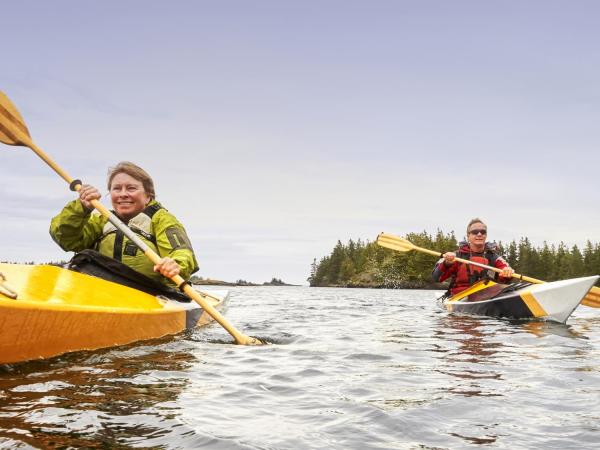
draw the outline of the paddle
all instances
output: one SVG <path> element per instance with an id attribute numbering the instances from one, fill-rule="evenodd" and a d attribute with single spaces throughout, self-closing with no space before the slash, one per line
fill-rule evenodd
<path id="1" fill-rule="evenodd" d="M 23 119 L 15 107 L 5 94 L 0 91 L 0 141 L 8 145 L 23 146 L 30 148 L 60 176 L 70 185 L 71 190 L 78 191 L 81 187 L 81 181 L 73 179 L 54 162 L 39 148 L 33 142 Z M 221 325 L 226 331 L 230 333 L 238 344 L 249 345 L 260 345 L 265 343 L 256 338 L 247 336 L 240 332 L 231 324 L 208 302 L 207 298 L 219 299 L 205 292 L 201 292 L 192 288 L 180 275 L 169 278 L 178 286 L 193 300 L 197 303 Z M 92 205 L 116 227 L 126 235 L 155 265 L 160 261 L 161 257 L 150 248 L 132 231 L 112 213 L 97 200 L 92 200 Z"/>
<path id="2" fill-rule="evenodd" d="M 416 246 L 409 241 L 398 236 L 382 232 L 377 236 L 376 243 L 380 246 L 401 252 L 406 252 L 414 250 L 436 256 L 441 257 L 442 253 Z M 589 307 L 600 308 L 600 288 L 593 287 L 584 298 L 581 303 Z M 496 272 L 501 273 L 501 269 L 457 257 L 455 260 L 459 262 L 472 265 Z M 544 281 L 514 273 L 511 277 L 521 280 L 536 284 L 546 283 Z"/>

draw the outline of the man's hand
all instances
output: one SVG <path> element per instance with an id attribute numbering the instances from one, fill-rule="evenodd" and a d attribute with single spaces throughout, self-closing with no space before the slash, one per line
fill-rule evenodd
<path id="1" fill-rule="evenodd" d="M 444 264 L 447 266 L 450 266 L 455 263 L 456 254 L 453 252 L 447 252 L 442 255 L 444 260 Z"/>

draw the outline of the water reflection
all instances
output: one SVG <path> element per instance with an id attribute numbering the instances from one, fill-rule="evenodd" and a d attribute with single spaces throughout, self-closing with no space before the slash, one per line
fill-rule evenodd
<path id="1" fill-rule="evenodd" d="M 437 372 L 451 377 L 457 380 L 447 388 L 449 393 L 466 397 L 493 397 L 501 395 L 486 382 L 490 380 L 502 380 L 502 373 L 496 363 L 495 355 L 504 351 L 504 342 L 495 338 L 495 333 L 486 320 L 470 316 L 449 315 L 439 320 L 434 332 L 440 343 L 442 364 Z"/>
<path id="2" fill-rule="evenodd" d="M 540 338 L 555 336 L 572 339 L 588 339 L 585 335 L 575 330 L 572 326 L 553 322 L 535 321 L 515 321 L 450 314 L 438 320 L 434 333 L 438 341 L 437 351 L 441 356 L 442 364 L 438 372 L 456 378 L 458 382 L 449 388 L 449 392 L 465 396 L 501 396 L 500 391 L 488 382 L 492 380 L 501 381 L 506 377 L 501 361 L 512 361 L 516 357 L 522 359 L 526 354 L 528 358 L 537 358 L 536 351 L 528 352 L 523 349 L 515 348 L 514 341 L 511 337 L 525 333 Z"/>
<path id="3" fill-rule="evenodd" d="M 558 336 L 566 338 L 579 339 L 588 339 L 584 334 L 577 331 L 570 325 L 561 323 L 541 321 L 511 321 L 511 323 L 520 329 L 536 336 L 542 338 L 549 336 Z"/>
<path id="4" fill-rule="evenodd" d="M 179 424 L 174 421 L 178 414 L 177 398 L 190 381 L 184 372 L 199 360 L 186 348 L 185 341 L 152 341 L 152 343 L 90 353 L 83 352 L 71 354 L 50 360 L 3 367 L 0 371 L 0 442 L 21 443 L 44 448 L 112 448 L 143 440 L 164 438 Z M 169 427 L 165 422 L 173 422 Z"/>
<path id="5" fill-rule="evenodd" d="M 440 320 L 434 332 L 437 337 L 444 341 L 454 342 L 459 345 L 456 349 L 448 351 L 447 357 L 450 362 L 454 359 L 474 363 L 484 362 L 502 349 L 504 343 L 488 338 L 494 335 L 487 324 L 488 319 L 482 319 L 465 315 L 454 315 L 450 314 Z"/>

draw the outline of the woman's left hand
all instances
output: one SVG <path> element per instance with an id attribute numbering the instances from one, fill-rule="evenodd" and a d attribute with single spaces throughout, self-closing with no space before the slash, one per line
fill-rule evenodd
<path id="1" fill-rule="evenodd" d="M 170 278 L 180 274 L 180 268 L 176 261 L 168 257 L 163 257 L 154 267 L 154 271 L 160 273 L 164 276 Z"/>
<path id="2" fill-rule="evenodd" d="M 514 273 L 514 270 L 511 268 L 507 266 L 508 267 L 503 268 L 501 273 L 500 274 L 502 277 L 510 279 Z"/>

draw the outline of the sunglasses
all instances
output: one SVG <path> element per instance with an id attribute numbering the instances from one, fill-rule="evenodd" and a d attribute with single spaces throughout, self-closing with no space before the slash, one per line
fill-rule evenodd
<path id="1" fill-rule="evenodd" d="M 487 230 L 483 229 L 473 229 L 475 230 L 470 230 L 469 233 L 473 235 L 479 235 L 477 234 L 485 235 L 487 234 Z"/>

